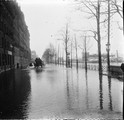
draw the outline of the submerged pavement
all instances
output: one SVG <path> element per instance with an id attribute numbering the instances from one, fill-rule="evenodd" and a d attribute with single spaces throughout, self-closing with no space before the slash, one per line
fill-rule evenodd
<path id="1" fill-rule="evenodd" d="M 14 118 L 26 119 L 59 118 L 71 118 L 94 119 L 92 118 L 100 119 L 104 118 L 105 119 L 114 119 L 118 118 L 122 119 L 123 93 L 122 89 L 123 87 L 123 82 L 113 78 L 109 78 L 106 76 L 99 76 L 97 71 L 90 71 L 86 74 L 83 69 L 79 69 L 78 71 L 74 68 L 66 68 L 62 66 L 46 65 L 43 70 L 38 70 L 31 68 L 20 70 L 11 71 L 4 73 L 0 74 L 0 118 L 9 118 L 13 119 Z"/>

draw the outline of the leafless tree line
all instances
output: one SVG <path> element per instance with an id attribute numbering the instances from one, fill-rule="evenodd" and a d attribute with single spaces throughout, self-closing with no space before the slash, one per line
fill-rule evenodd
<path id="1" fill-rule="evenodd" d="M 78 70 L 78 49 L 80 49 L 80 48 L 84 51 L 85 59 L 85 68 L 87 71 L 87 48 L 88 44 L 87 42 L 87 38 L 90 37 L 94 38 L 97 44 L 98 54 L 99 72 L 99 74 L 102 74 L 102 67 L 101 50 L 101 26 L 103 26 L 106 22 L 107 24 L 107 31 L 108 41 L 106 45 L 107 45 L 108 49 L 107 48 L 108 70 L 109 70 L 110 63 L 109 56 L 110 48 L 109 50 L 110 42 L 110 21 L 111 17 L 117 14 L 122 18 L 123 18 L 123 11 L 122 4 L 119 4 L 123 2 L 122 1 L 112 0 L 75 0 L 75 4 L 78 9 L 79 10 L 86 13 L 89 16 L 88 19 L 92 19 L 95 18 L 96 23 L 95 28 L 97 29 L 84 30 L 80 30 L 78 31 L 82 31 L 83 35 L 83 46 L 81 47 L 77 40 L 76 33 L 73 35 L 71 34 L 69 30 L 69 26 L 67 22 L 65 29 L 62 33 L 62 38 L 59 39 L 63 41 L 63 42 L 65 54 L 65 63 L 66 67 L 72 67 L 72 58 L 73 52 L 75 49 L 76 67 Z M 56 60 L 57 53 L 59 59 L 59 48 L 58 51 L 58 53 L 56 52 L 57 50 L 56 49 L 50 51 L 54 51 L 53 55 L 55 59 L 53 60 L 57 61 Z M 104 4 L 105 5 L 107 6 L 107 9 L 103 9 Z M 119 29 L 121 30 L 122 29 L 119 25 Z M 61 56 L 61 59 L 62 57 L 64 62 L 64 58 Z M 120 24 L 118 23 L 117 23 L 118 25 Z M 51 48 L 53 49 L 52 46 Z"/>

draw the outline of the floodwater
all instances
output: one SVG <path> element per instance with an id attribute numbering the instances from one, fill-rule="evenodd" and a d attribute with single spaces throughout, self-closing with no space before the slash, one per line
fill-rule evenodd
<path id="1" fill-rule="evenodd" d="M 114 119 L 118 118 L 122 119 L 123 89 L 123 82 L 113 78 L 109 78 L 106 76 L 99 76 L 97 71 L 90 71 L 86 74 L 82 68 L 77 71 L 74 67 L 73 69 L 69 68 L 66 69 L 65 67 L 61 66 L 50 65 L 46 65 L 43 70 L 27 69 L 21 70 L 9 71 L 0 75 L 0 118 L 23 119 L 27 119 L 60 118 L 74 118 L 91 119 L 96 118 L 103 119 L 101 118 L 110 119 Z"/>

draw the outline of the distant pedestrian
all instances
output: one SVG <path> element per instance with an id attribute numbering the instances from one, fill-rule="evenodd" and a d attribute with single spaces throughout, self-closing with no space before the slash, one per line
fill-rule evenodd
<path id="1" fill-rule="evenodd" d="M 19 63 L 17 63 L 17 70 L 19 67 Z"/>

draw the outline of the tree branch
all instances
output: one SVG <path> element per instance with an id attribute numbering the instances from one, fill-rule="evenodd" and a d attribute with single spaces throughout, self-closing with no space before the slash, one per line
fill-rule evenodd
<path id="1" fill-rule="evenodd" d="M 97 35 L 98 33 L 95 31 L 89 30 L 87 30 L 93 33 L 95 35 L 93 36 L 89 36 L 92 37 L 98 42 Z"/>
<path id="2" fill-rule="evenodd" d="M 90 11 L 96 18 L 97 16 L 93 11 L 85 2 L 86 2 L 88 1 L 83 2 L 85 1 L 81 1 Z"/>

